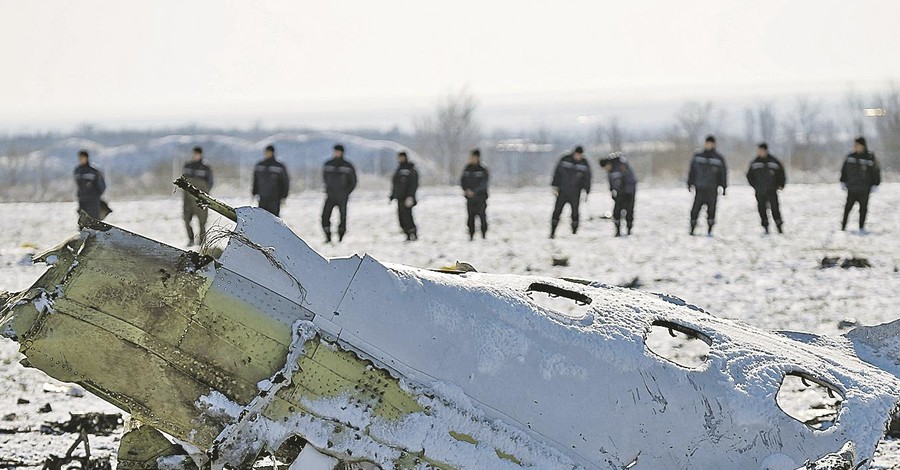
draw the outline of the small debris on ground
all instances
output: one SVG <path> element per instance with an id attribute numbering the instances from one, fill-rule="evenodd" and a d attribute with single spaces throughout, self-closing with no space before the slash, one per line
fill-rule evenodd
<path id="1" fill-rule="evenodd" d="M 864 258 L 851 258 L 843 260 L 841 267 L 845 269 L 854 268 L 871 268 L 872 266 L 868 259 Z"/>
<path id="2" fill-rule="evenodd" d="M 43 386 L 43 391 L 46 393 L 60 393 L 65 394 L 72 397 L 84 397 L 85 391 L 79 387 L 74 385 L 66 385 L 68 384 L 58 385 L 50 383 L 45 383 Z"/>
<path id="3" fill-rule="evenodd" d="M 47 422 L 41 426 L 41 433 L 46 434 L 54 434 L 77 433 L 84 431 L 89 434 L 106 436 L 111 434 L 123 424 L 123 420 L 121 414 L 115 413 L 86 413 L 82 414 L 70 413 L 70 419 L 62 423 L 57 423 Z"/>
<path id="4" fill-rule="evenodd" d="M 565 267 L 569 266 L 569 258 L 567 257 L 553 257 L 552 260 L 552 266 L 558 266 Z"/>
<path id="5" fill-rule="evenodd" d="M 77 439 L 68 450 L 64 457 L 60 457 L 55 455 L 51 455 L 45 459 L 42 470 L 61 470 L 73 468 L 78 468 L 82 470 L 112 470 L 112 466 L 108 457 L 95 458 L 91 456 L 88 433 L 82 428 Z M 84 456 L 77 456 L 73 455 L 79 444 L 83 444 L 84 450 Z M 78 463 L 77 467 L 70 466 L 73 463 Z"/>
<path id="6" fill-rule="evenodd" d="M 900 438 L 900 411 L 892 416 L 888 429 L 886 436 L 893 438 Z"/>
<path id="7" fill-rule="evenodd" d="M 623 284 L 621 284 L 617 287 L 627 288 L 630 289 L 638 289 L 642 287 L 643 285 L 638 276 L 635 276 L 631 281 Z"/>
<path id="8" fill-rule="evenodd" d="M 24 467 L 26 464 L 26 462 L 19 460 L 0 458 L 0 468 L 7 468 L 14 469 L 20 467 Z"/>
<path id="9" fill-rule="evenodd" d="M 825 256 L 820 262 L 820 269 L 825 269 L 839 266 L 844 269 L 855 268 L 870 268 L 873 266 L 867 258 L 858 258 L 854 257 L 850 258 L 845 258 L 842 262 L 840 257 L 829 257 Z"/>
<path id="10" fill-rule="evenodd" d="M 859 321 L 854 318 L 846 318 L 838 321 L 837 328 L 840 330 L 845 330 L 855 328 L 860 325 Z"/>

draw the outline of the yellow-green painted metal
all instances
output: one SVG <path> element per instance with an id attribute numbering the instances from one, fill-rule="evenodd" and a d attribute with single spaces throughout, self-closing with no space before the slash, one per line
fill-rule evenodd
<path id="1" fill-rule="evenodd" d="M 282 370 L 292 339 L 291 328 L 271 312 L 284 307 L 271 291 L 259 300 L 260 285 L 254 284 L 255 300 L 241 293 L 249 282 L 210 260 L 104 224 L 82 232 L 80 236 L 40 256 L 53 263 L 32 289 L 15 296 L 6 306 L 12 305 L 13 327 L 19 334 L 20 349 L 31 365 L 62 381 L 78 383 L 102 398 L 130 413 L 134 419 L 147 425 L 125 435 L 122 452 L 134 456 L 127 465 L 141 465 L 143 456 L 168 451 L 156 429 L 206 450 L 229 422 L 227 417 L 218 418 L 202 411 L 201 398 L 216 390 L 232 402 L 246 406 L 259 392 L 257 384 Z M 396 378 L 353 353 L 316 337 L 306 342 L 293 383 L 281 389 L 261 413 L 269 419 L 283 421 L 295 413 L 314 414 L 303 405 L 324 398 L 341 396 L 371 408 L 373 417 L 387 421 L 398 421 L 411 414 L 427 412 Z M 422 463 L 444 470 L 452 467 L 400 448 L 399 468 L 410 468 Z M 451 432 L 453 438 L 477 445 L 471 436 Z M 514 457 L 498 452 L 501 457 L 517 463 Z"/>
<path id="2" fill-rule="evenodd" d="M 182 451 L 180 447 L 173 444 L 157 430 L 149 426 L 140 426 L 125 433 L 120 442 L 117 457 L 117 470 L 154 470 L 159 468 L 158 459 L 166 457 L 179 455 Z M 186 462 L 189 468 L 193 467 L 192 462 Z"/>

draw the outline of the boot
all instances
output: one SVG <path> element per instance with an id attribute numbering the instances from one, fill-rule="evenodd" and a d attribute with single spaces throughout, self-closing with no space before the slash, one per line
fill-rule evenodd
<path id="1" fill-rule="evenodd" d="M 555 238 L 555 233 L 558 225 L 558 221 L 552 221 L 551 226 L 550 237 L 548 238 L 553 239 Z"/>
<path id="2" fill-rule="evenodd" d="M 765 225 L 763 226 L 765 234 L 767 235 L 771 232 L 769 232 L 769 228 L 768 225 Z"/>
<path id="3" fill-rule="evenodd" d="M 783 228 L 782 224 L 778 223 L 776 227 L 777 227 L 777 231 L 779 234 L 783 234 Z"/>
<path id="4" fill-rule="evenodd" d="M 697 224 L 695 220 L 692 220 L 690 224 L 690 234 L 692 237 L 695 233 L 696 226 Z"/>
<path id="5" fill-rule="evenodd" d="M 329 244 L 332 242 L 332 238 L 330 233 L 326 233 L 325 236 L 325 243 Z"/>
<path id="6" fill-rule="evenodd" d="M 621 232 L 620 225 L 619 223 L 615 223 L 615 237 L 619 237 L 621 236 Z"/>
<path id="7" fill-rule="evenodd" d="M 711 237 L 713 236 L 713 224 L 709 224 L 711 225 L 708 225 L 708 236 Z"/>
<path id="8" fill-rule="evenodd" d="M 627 235 L 632 235 L 632 225 L 629 224 L 627 228 Z"/>

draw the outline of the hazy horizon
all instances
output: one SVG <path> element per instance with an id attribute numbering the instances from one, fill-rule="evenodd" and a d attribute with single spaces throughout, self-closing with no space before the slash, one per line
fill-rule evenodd
<path id="1" fill-rule="evenodd" d="M 0 4 L 0 43 L 8 72 L 0 77 L 0 129 L 8 131 L 66 129 L 88 122 L 109 128 L 192 124 L 236 127 L 294 125 L 322 128 L 409 127 L 414 117 L 428 112 L 442 94 L 465 87 L 481 101 L 481 119 L 487 128 L 554 125 L 554 112 L 605 113 L 607 109 L 662 105 L 687 100 L 737 101 L 805 94 L 833 95 L 852 90 L 868 93 L 900 77 L 900 65 L 894 49 L 900 38 L 892 23 L 900 16 L 900 3 L 883 0 L 854 3 L 833 0 L 784 2 L 699 1 L 688 4 L 645 0 L 629 2 L 477 2 L 470 0 L 448 3 L 340 1 L 307 5 L 297 2 L 173 2 L 132 3 L 51 1 Z"/>

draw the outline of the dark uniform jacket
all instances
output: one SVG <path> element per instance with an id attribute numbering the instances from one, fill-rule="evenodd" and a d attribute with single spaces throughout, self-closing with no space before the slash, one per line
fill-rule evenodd
<path id="1" fill-rule="evenodd" d="M 637 179 L 630 165 L 624 157 L 611 160 L 612 168 L 608 175 L 610 191 L 615 193 L 615 195 L 624 194 L 634 194 L 636 191 Z"/>
<path id="2" fill-rule="evenodd" d="M 564 156 L 559 162 L 555 170 L 551 185 L 559 189 L 560 194 L 572 198 L 576 198 L 580 197 L 580 193 L 583 189 L 586 193 L 590 193 L 591 183 L 591 171 L 587 158 L 577 162 L 573 155 L 569 154 Z"/>
<path id="3" fill-rule="evenodd" d="M 720 187 L 727 188 L 727 168 L 724 158 L 715 150 L 703 150 L 694 154 L 691 162 L 688 180 L 688 185 L 706 189 Z"/>
<path id="4" fill-rule="evenodd" d="M 183 174 L 186 180 L 199 189 L 208 193 L 211 189 L 213 185 L 213 174 L 211 169 L 202 160 L 198 161 L 191 160 L 184 165 Z"/>
<path id="5" fill-rule="evenodd" d="M 873 153 L 868 151 L 866 154 L 851 153 L 846 158 L 842 168 L 841 177 L 840 181 L 846 185 L 849 191 L 860 192 L 869 192 L 873 186 L 879 185 L 881 181 L 880 167 Z"/>
<path id="6" fill-rule="evenodd" d="M 279 200 L 287 197 L 289 189 L 289 176 L 285 166 L 273 157 L 260 161 L 255 165 L 252 192 L 253 195 L 258 195 L 261 200 Z"/>
<path id="7" fill-rule="evenodd" d="M 410 162 L 406 162 L 399 165 L 393 176 L 392 183 L 392 189 L 390 199 L 402 201 L 409 197 L 415 198 L 416 192 L 418 188 L 418 173 L 414 164 Z"/>
<path id="8" fill-rule="evenodd" d="M 474 192 L 476 198 L 488 199 L 488 194 L 489 174 L 488 170 L 480 164 L 467 164 L 462 174 L 460 182 L 462 189 Z"/>
<path id="9" fill-rule="evenodd" d="M 786 185 L 786 177 L 784 168 L 781 162 L 771 154 L 767 158 L 757 157 L 751 162 L 747 175 L 748 183 L 754 188 L 757 193 L 767 193 L 781 189 Z"/>
<path id="10" fill-rule="evenodd" d="M 354 166 L 343 158 L 333 158 L 324 164 L 323 171 L 323 176 L 325 191 L 328 197 L 337 200 L 346 199 L 355 188 L 357 184 L 357 177 Z"/>
<path id="11" fill-rule="evenodd" d="M 88 164 L 77 166 L 74 171 L 74 177 L 77 187 L 77 196 L 80 201 L 99 201 L 100 197 L 104 192 L 106 188 L 106 184 L 102 173 Z"/>

